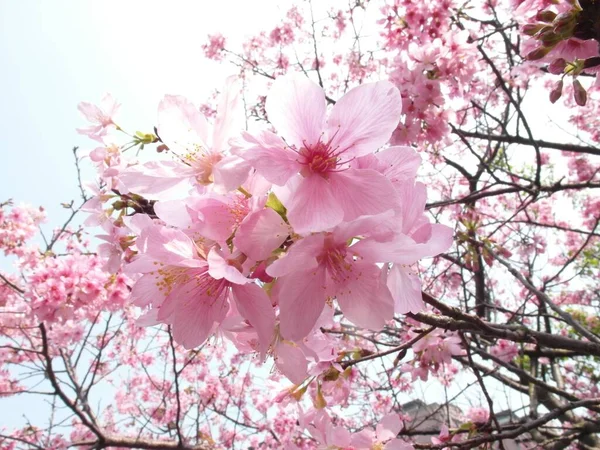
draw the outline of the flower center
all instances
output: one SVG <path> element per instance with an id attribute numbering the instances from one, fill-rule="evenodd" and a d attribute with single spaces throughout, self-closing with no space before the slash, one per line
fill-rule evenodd
<path id="1" fill-rule="evenodd" d="M 328 144 L 320 141 L 319 142 L 311 146 L 302 147 L 299 151 L 300 157 L 299 161 L 304 167 L 301 173 L 304 177 L 310 174 L 317 174 L 327 178 L 328 174 L 334 171 L 338 164 L 338 154 L 335 153 Z"/>

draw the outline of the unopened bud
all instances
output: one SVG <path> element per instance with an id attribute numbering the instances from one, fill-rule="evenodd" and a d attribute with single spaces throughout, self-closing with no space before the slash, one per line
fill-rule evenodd
<path id="1" fill-rule="evenodd" d="M 576 24 L 576 20 L 577 14 L 572 11 L 559 14 L 552 23 L 553 29 L 556 34 L 560 35 L 564 38 L 571 37 Z"/>
<path id="2" fill-rule="evenodd" d="M 557 16 L 558 15 L 554 12 L 549 10 L 542 10 L 544 11 L 539 11 L 536 15 L 536 20 L 549 23 L 553 21 Z"/>
<path id="3" fill-rule="evenodd" d="M 549 95 L 550 102 L 554 104 L 561 96 L 562 94 L 563 82 L 562 78 L 557 84 L 554 89 L 550 92 L 550 97 Z"/>
<path id="4" fill-rule="evenodd" d="M 529 36 L 533 36 L 542 30 L 546 26 L 542 24 L 536 23 L 529 23 L 522 26 L 521 30 L 524 34 Z"/>
<path id="5" fill-rule="evenodd" d="M 541 59 L 547 55 L 550 52 L 551 48 L 545 47 L 540 47 L 533 50 L 527 54 L 525 58 L 532 61 Z"/>
<path id="6" fill-rule="evenodd" d="M 538 38 L 542 42 L 545 47 L 553 47 L 559 42 L 564 39 L 559 35 L 555 33 L 551 30 L 549 30 L 540 35 Z"/>
<path id="7" fill-rule="evenodd" d="M 575 79 L 573 80 L 574 98 L 576 102 L 579 106 L 585 106 L 585 105 L 587 101 L 587 95 L 586 91 L 579 81 L 579 80 Z"/>
<path id="8" fill-rule="evenodd" d="M 548 67 L 548 72 L 552 73 L 550 74 L 558 75 L 563 73 L 565 69 L 567 64 L 566 60 L 562 58 L 558 58 L 558 59 L 553 60 Z"/>

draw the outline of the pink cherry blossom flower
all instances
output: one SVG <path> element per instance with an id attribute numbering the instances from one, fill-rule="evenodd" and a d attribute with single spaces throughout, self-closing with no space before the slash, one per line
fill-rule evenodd
<path id="1" fill-rule="evenodd" d="M 99 142 L 103 142 L 103 138 L 106 134 L 107 128 L 117 126 L 114 121 L 114 118 L 118 112 L 120 106 L 112 96 L 111 94 L 105 94 L 103 97 L 99 106 L 86 102 L 82 102 L 78 105 L 78 109 L 91 124 L 89 127 L 77 129 L 78 133 L 85 135 Z"/>
<path id="2" fill-rule="evenodd" d="M 240 272 L 236 262 L 227 258 L 220 250 L 213 248 L 209 250 L 199 247 L 181 231 L 158 225 L 152 225 L 143 229 L 136 245 L 141 251 L 140 256 L 126 267 L 126 271 L 145 274 L 133 285 L 132 298 L 138 306 L 152 306 L 145 318 L 145 324 L 166 323 L 172 325 L 175 340 L 187 348 L 193 348 L 203 343 L 224 319 L 229 309 L 230 301 L 234 301 L 239 312 L 257 332 L 263 354 L 270 344 L 274 325 L 274 315 L 270 300 L 263 290 Z"/>
<path id="3" fill-rule="evenodd" d="M 281 332 L 284 337 L 293 341 L 297 341 L 307 336 L 321 314 L 328 298 L 335 297 L 346 318 L 359 326 L 374 329 L 381 329 L 387 320 L 393 318 L 393 300 L 386 286 L 382 281 L 381 271 L 373 259 L 366 257 L 354 249 L 358 246 L 368 249 L 365 244 L 366 238 L 353 246 L 347 244 L 355 236 L 366 234 L 378 225 L 382 217 L 364 217 L 348 224 L 339 225 L 330 233 L 319 233 L 304 238 L 292 245 L 284 257 L 273 262 L 267 269 L 267 273 L 274 277 L 279 277 L 272 291 L 280 306 L 280 316 Z"/>
<path id="4" fill-rule="evenodd" d="M 376 427 L 375 431 L 369 429 L 365 429 L 358 433 L 352 435 L 352 446 L 357 449 L 371 449 L 394 450 L 413 450 L 413 446 L 404 442 L 396 437 L 403 427 L 403 424 L 398 415 L 392 413 L 383 417 Z"/>
<path id="5" fill-rule="evenodd" d="M 244 134 L 249 147 L 244 151 L 237 151 L 240 156 L 248 161 L 271 183 L 282 186 L 293 181 L 292 194 L 287 205 L 288 218 L 296 233 L 304 234 L 332 229 L 343 221 L 351 221 L 362 215 L 378 214 L 393 208 L 396 204 L 396 195 L 390 182 L 380 174 L 370 169 L 358 169 L 350 166 L 351 159 L 373 152 L 386 143 L 398 122 L 402 107 L 399 92 L 391 83 L 385 81 L 362 85 L 350 91 L 336 103 L 327 120 L 325 94 L 320 87 L 308 79 L 298 75 L 289 75 L 277 78 L 267 98 L 266 109 L 269 119 L 283 139 L 266 131 L 255 137 Z"/>

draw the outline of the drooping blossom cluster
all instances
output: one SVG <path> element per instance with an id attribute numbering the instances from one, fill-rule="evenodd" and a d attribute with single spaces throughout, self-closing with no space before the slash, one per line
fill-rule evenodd
<path id="1" fill-rule="evenodd" d="M 585 105 L 587 101 L 587 93 L 577 76 L 583 73 L 596 74 L 600 63 L 600 53 L 598 44 L 600 37 L 594 24 L 598 13 L 598 7 L 594 1 L 583 0 L 550 2 L 542 1 L 523 1 L 515 11 L 515 16 L 519 20 L 523 17 L 527 18 L 521 29 L 523 34 L 530 37 L 524 43 L 524 55 L 528 60 L 546 63 L 548 72 L 557 75 L 561 75 L 561 79 L 556 83 L 550 93 L 550 100 L 554 103 L 561 97 L 563 89 L 563 80 L 565 76 L 572 76 L 573 96 L 576 103 L 581 106 Z M 596 87 L 600 81 L 596 78 Z"/>

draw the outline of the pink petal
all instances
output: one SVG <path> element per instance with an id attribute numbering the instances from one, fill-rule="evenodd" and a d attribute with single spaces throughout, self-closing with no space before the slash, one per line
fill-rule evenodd
<path id="1" fill-rule="evenodd" d="M 349 446 L 351 442 L 351 436 L 350 432 L 346 429 L 340 426 L 336 426 L 334 427 L 330 427 L 327 431 L 327 444 L 341 448 L 345 448 Z"/>
<path id="2" fill-rule="evenodd" d="M 403 426 L 402 422 L 397 414 L 392 413 L 384 416 L 376 427 L 376 433 L 378 441 L 386 441 L 389 439 L 396 438 L 398 434 L 401 430 Z"/>
<path id="3" fill-rule="evenodd" d="M 288 210 L 287 217 L 295 232 L 302 235 L 312 232 L 316 232 L 328 230 L 339 224 L 344 218 L 344 212 L 337 197 L 334 196 L 333 189 L 327 180 L 318 175 L 313 175 L 306 178 L 302 179 L 290 202 L 287 206 Z"/>
<path id="4" fill-rule="evenodd" d="M 242 158 L 249 162 L 262 176 L 275 185 L 283 186 L 291 177 L 300 171 L 301 166 L 297 161 L 298 155 L 287 146 L 284 141 L 274 134 L 268 132 L 264 132 L 256 137 L 250 137 L 246 134 L 246 139 L 252 139 L 251 146 L 244 151 L 239 151 L 237 154 Z"/>
<path id="5" fill-rule="evenodd" d="M 396 185 L 400 200 L 399 203 L 400 207 L 399 209 L 402 220 L 402 233 L 408 233 L 423 220 L 427 196 L 426 187 L 422 182 L 414 183 L 410 181 Z"/>
<path id="6" fill-rule="evenodd" d="M 193 224 L 187 208 L 186 200 L 167 200 L 154 203 L 154 211 L 159 218 L 168 225 L 184 230 L 188 228 Z"/>
<path id="7" fill-rule="evenodd" d="M 137 306 L 144 307 L 152 304 L 156 306 L 161 304 L 164 298 L 164 293 L 159 290 L 157 284 L 157 280 L 155 276 L 150 274 L 146 274 L 137 280 L 131 291 L 130 298 L 133 303 Z"/>
<path id="8" fill-rule="evenodd" d="M 300 349 L 294 344 L 290 342 L 282 341 L 284 342 L 279 342 L 275 348 L 275 363 L 280 372 L 285 376 L 293 383 L 298 384 L 302 383 L 307 376 L 308 364 L 306 358 Z"/>
<path id="9" fill-rule="evenodd" d="M 414 450 L 414 446 L 403 441 L 399 439 L 394 439 L 390 441 L 385 445 L 384 450 Z"/>
<path id="10" fill-rule="evenodd" d="M 316 258 L 322 250 L 324 245 L 324 236 L 321 234 L 317 234 L 308 236 L 295 243 L 290 247 L 285 255 L 272 263 L 266 270 L 267 274 L 273 277 L 280 277 L 295 272 L 300 268 L 304 270 L 310 270 L 317 267 L 318 263 Z"/>
<path id="11" fill-rule="evenodd" d="M 377 158 L 385 168 L 382 172 L 394 185 L 408 181 L 413 181 L 421 164 L 421 158 L 412 148 L 403 146 L 392 146 L 375 154 Z"/>
<path id="12" fill-rule="evenodd" d="M 453 229 L 447 226 L 440 224 L 427 224 L 417 229 L 413 234 L 413 238 L 419 242 L 424 242 L 426 246 L 426 256 L 435 256 L 449 249 L 453 242 Z M 424 239 L 426 235 L 426 240 Z"/>
<path id="13" fill-rule="evenodd" d="M 236 76 L 231 76 L 226 79 L 225 86 L 219 97 L 219 103 L 217 107 L 217 112 L 213 129 L 212 151 L 223 152 L 227 147 L 227 141 L 232 134 L 243 128 L 243 111 L 240 105 L 240 87 Z"/>
<path id="14" fill-rule="evenodd" d="M 217 280 L 224 279 L 232 283 L 239 285 L 249 283 L 251 280 L 242 275 L 238 269 L 232 265 L 230 265 L 228 260 L 224 257 L 223 252 L 214 247 L 209 252 L 207 259 L 209 269 L 208 272 L 210 276 Z"/>
<path id="15" fill-rule="evenodd" d="M 188 166 L 186 166 L 179 162 L 161 161 L 152 161 L 139 165 L 133 166 L 124 171 L 119 174 L 119 180 L 126 188 L 130 192 L 145 196 L 152 199 L 162 199 L 177 198 L 177 189 L 181 190 L 182 186 L 188 185 L 188 180 L 192 173 Z"/>
<path id="16" fill-rule="evenodd" d="M 244 219 L 236 231 L 234 242 L 235 247 L 256 261 L 264 260 L 271 256 L 272 252 L 280 246 L 285 240 L 289 233 L 288 226 L 279 215 L 272 208 L 266 208 L 249 215 Z"/>
<path id="17" fill-rule="evenodd" d="M 167 297 L 158 312 L 158 320 L 172 325 L 174 340 L 186 348 L 193 348 L 202 344 L 213 331 L 215 322 L 220 322 L 226 315 L 229 306 L 226 289 L 217 289 L 218 293 L 209 294 L 200 284 L 196 278 L 191 281 L 178 287 Z"/>
<path id="18" fill-rule="evenodd" d="M 331 174 L 329 181 L 331 187 L 331 191 L 336 203 L 340 205 L 344 212 L 344 221 L 349 222 L 363 215 L 375 215 L 396 208 L 398 204 L 398 197 L 391 182 L 386 179 L 382 174 L 370 169 L 350 169 L 337 173 Z"/>
<path id="19" fill-rule="evenodd" d="M 398 90 L 392 83 L 385 81 L 375 83 L 363 84 L 351 90 L 336 103 L 327 122 L 328 136 L 333 139 L 331 147 L 347 151 L 354 156 L 360 156 L 373 152 L 387 142 L 398 124 L 402 110 L 402 100 Z"/>
<path id="20" fill-rule="evenodd" d="M 380 270 L 376 265 L 356 264 L 353 270 L 357 275 L 339 291 L 336 292 L 337 301 L 345 317 L 356 325 L 365 328 L 376 330 L 383 328 L 385 322 L 392 319 L 394 314 L 394 310 L 393 299 L 386 286 L 380 282 Z"/>
<path id="21" fill-rule="evenodd" d="M 180 230 L 159 226 L 154 226 L 143 229 L 143 233 L 147 236 L 147 254 L 166 265 L 176 265 L 185 260 L 194 259 L 197 255 L 193 241 Z"/>
<path id="22" fill-rule="evenodd" d="M 372 446 L 376 441 L 375 433 L 369 429 L 364 429 L 359 432 L 355 433 L 352 437 L 352 446 L 358 449 L 371 449 Z"/>
<path id="23" fill-rule="evenodd" d="M 422 298 L 420 277 L 398 264 L 394 264 L 390 270 L 387 279 L 387 286 L 394 300 L 395 312 L 401 314 L 405 314 L 409 312 L 416 313 L 424 310 L 424 304 Z"/>
<path id="24" fill-rule="evenodd" d="M 373 262 L 393 262 L 401 264 L 412 264 L 428 255 L 428 249 L 426 244 L 419 244 L 409 237 L 402 234 L 397 234 L 391 241 L 383 242 L 379 242 L 372 239 L 364 239 L 352 246 L 353 252 L 366 261 Z"/>
<path id="25" fill-rule="evenodd" d="M 244 285 L 234 285 L 232 288 L 233 298 L 239 312 L 252 326 L 256 331 L 260 344 L 260 351 L 264 356 L 272 342 L 275 325 L 275 314 L 270 300 L 265 291 L 255 284 L 251 283 Z"/>
<path id="26" fill-rule="evenodd" d="M 166 95 L 159 105 L 158 112 L 158 133 L 161 139 L 170 149 L 182 154 L 199 150 L 200 146 L 208 150 L 208 125 L 205 118 L 193 104 L 183 96 Z"/>
<path id="27" fill-rule="evenodd" d="M 206 238 L 219 242 L 225 242 L 231 235 L 237 220 L 234 207 L 227 202 L 232 200 L 226 197 L 200 197 L 188 205 L 188 211 L 194 223 L 193 229 Z"/>
<path id="28" fill-rule="evenodd" d="M 320 139 L 325 119 L 326 109 L 326 102 L 323 89 L 303 75 L 297 74 L 290 74 L 276 78 L 267 97 L 265 108 L 269 121 L 273 124 L 279 135 L 283 136 L 289 144 L 293 144 L 299 149 L 304 146 L 316 144 Z"/>
<path id="29" fill-rule="evenodd" d="M 293 341 L 298 341 L 307 336 L 317 321 L 325 305 L 325 268 L 319 267 L 314 270 L 292 273 L 277 280 L 275 294 L 278 298 L 280 309 L 280 329 L 283 337 Z"/>
<path id="30" fill-rule="evenodd" d="M 230 155 L 223 158 L 213 166 L 212 172 L 214 177 L 214 181 L 215 187 L 222 187 L 225 192 L 228 192 L 236 189 L 244 184 L 248 177 L 251 167 L 250 163 L 238 156 L 234 155 Z"/>

